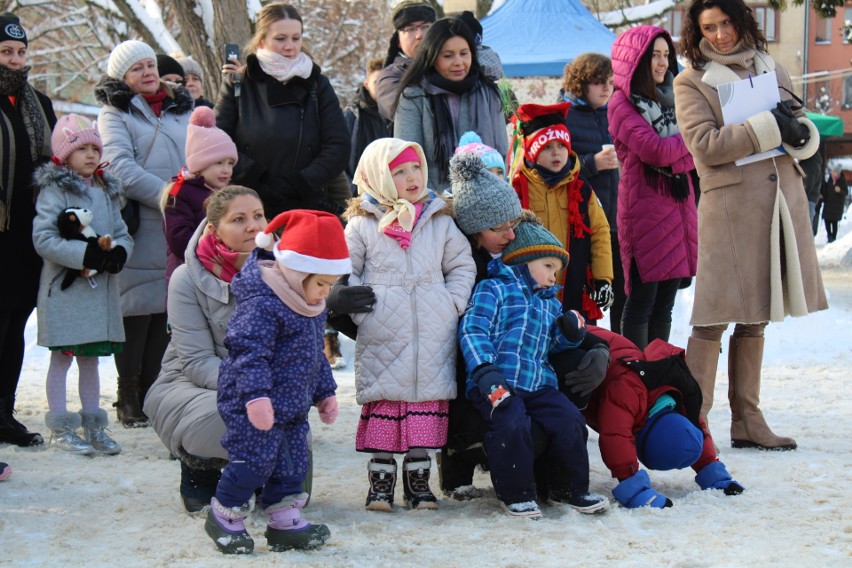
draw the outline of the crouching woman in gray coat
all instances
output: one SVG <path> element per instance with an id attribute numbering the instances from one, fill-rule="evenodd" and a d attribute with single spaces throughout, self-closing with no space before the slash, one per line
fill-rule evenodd
<path id="1" fill-rule="evenodd" d="M 224 338 L 235 307 L 235 301 L 230 290 L 230 282 L 255 246 L 254 237 L 267 226 L 263 206 L 256 192 L 241 186 L 229 186 L 213 194 L 207 201 L 207 220 L 198 227 L 190 241 L 185 254 L 186 263 L 178 268 L 171 277 L 168 296 L 168 318 L 172 337 L 166 349 L 159 376 L 145 398 L 144 410 L 152 426 L 171 453 L 181 460 L 181 496 L 188 512 L 197 512 L 209 503 L 217 484 L 221 468 L 227 463 L 227 453 L 219 443 L 226 429 L 217 409 L 217 386 L 220 362 L 227 353 Z"/>

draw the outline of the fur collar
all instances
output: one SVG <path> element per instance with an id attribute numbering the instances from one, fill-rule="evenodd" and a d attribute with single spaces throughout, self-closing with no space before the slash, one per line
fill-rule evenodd
<path id="1" fill-rule="evenodd" d="M 122 81 L 104 75 L 94 88 L 96 101 L 103 106 L 111 106 L 127 113 L 130 109 L 132 100 L 137 96 L 141 96 L 134 92 Z M 173 104 L 163 109 L 170 109 L 179 114 L 191 112 L 194 107 L 194 101 L 187 88 L 169 82 L 161 81 L 161 84 L 165 86 L 167 98 L 172 100 Z"/>
<path id="2" fill-rule="evenodd" d="M 41 188 L 55 186 L 76 196 L 85 195 L 89 189 L 79 176 L 64 166 L 59 166 L 51 162 L 47 162 L 36 170 L 34 174 L 34 182 Z M 103 184 L 99 184 L 110 199 L 119 199 L 122 189 L 122 184 L 118 178 L 111 174 L 104 172 L 103 177 Z"/>
<path id="3" fill-rule="evenodd" d="M 716 88 L 721 84 L 738 81 L 742 78 L 728 66 L 712 61 L 708 61 L 703 67 L 704 72 L 701 81 L 711 87 Z M 759 52 L 755 52 L 754 62 L 756 74 L 762 74 L 775 70 L 775 62 L 773 58 L 767 54 Z"/>

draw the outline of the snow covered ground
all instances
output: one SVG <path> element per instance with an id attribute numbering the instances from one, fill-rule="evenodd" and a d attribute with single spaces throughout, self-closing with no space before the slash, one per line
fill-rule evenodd
<path id="1" fill-rule="evenodd" d="M 391 514 L 367 513 L 362 506 L 366 493 L 366 456 L 354 452 L 354 435 L 359 409 L 354 400 L 351 341 L 343 345 L 350 366 L 336 374 L 342 411 L 336 424 L 325 426 L 312 414 L 315 459 L 314 494 L 306 518 L 330 525 L 333 538 L 324 549 L 308 553 L 269 553 L 265 547 L 262 518 L 253 515 L 248 529 L 256 536 L 256 551 L 252 557 L 227 558 L 220 555 L 203 531 L 203 518 L 185 514 L 178 496 L 179 469 L 151 429 L 113 429 L 124 450 L 119 456 L 88 458 L 68 455 L 54 448 L 34 449 L 0 446 L 0 460 L 13 464 L 14 476 L 0 484 L 0 564 L 35 566 L 256 566 L 288 564 L 311 566 L 559 566 L 612 564 L 622 566 L 852 566 L 852 514 L 847 502 L 852 481 L 852 332 L 852 221 L 845 220 L 837 242 L 827 246 L 823 229 L 817 239 L 831 310 L 768 327 L 762 406 L 777 433 L 796 437 L 800 449 L 786 454 L 729 449 L 727 434 L 730 416 L 726 403 L 727 375 L 722 362 L 717 383 L 717 403 L 709 421 L 727 467 L 748 491 L 737 498 L 699 490 L 690 471 L 650 473 L 655 487 L 674 501 L 676 507 L 666 510 L 627 510 L 614 505 L 605 515 L 589 517 L 549 507 L 539 523 L 509 518 L 501 512 L 487 476 L 479 473 L 475 484 L 487 490 L 485 498 L 463 503 L 443 499 L 438 512 L 397 510 Z M 35 345 L 35 317 L 28 329 L 28 350 L 18 395 L 18 419 L 44 434 L 46 350 Z M 615 484 L 601 462 L 594 432 L 589 441 L 592 490 L 608 495 Z M 678 298 L 671 342 L 685 346 L 693 290 L 684 290 Z M 109 408 L 115 397 L 115 372 L 111 360 L 101 361 L 103 407 Z M 69 409 L 78 406 L 74 377 L 69 380 Z"/>

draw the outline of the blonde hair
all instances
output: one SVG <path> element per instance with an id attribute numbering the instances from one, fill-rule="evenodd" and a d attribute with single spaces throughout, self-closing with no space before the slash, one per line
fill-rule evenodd
<path id="1" fill-rule="evenodd" d="M 256 191 L 248 187 L 236 185 L 229 185 L 213 193 L 205 200 L 204 205 L 206 212 L 207 221 L 215 227 L 217 227 L 226 213 L 231 202 L 236 198 L 244 195 L 253 196 L 263 203 Z"/>
<path id="2" fill-rule="evenodd" d="M 267 34 L 272 24 L 281 20 L 298 20 L 303 30 L 304 24 L 302 19 L 297 9 L 292 5 L 280 2 L 274 2 L 266 5 L 258 12 L 256 22 L 256 30 L 252 38 L 244 49 L 244 55 L 255 54 L 257 51 L 261 42 Z"/>

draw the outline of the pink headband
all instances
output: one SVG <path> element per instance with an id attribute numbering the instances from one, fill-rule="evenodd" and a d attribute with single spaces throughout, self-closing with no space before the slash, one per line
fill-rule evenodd
<path id="1" fill-rule="evenodd" d="M 420 163 L 420 159 L 416 151 L 412 146 L 408 146 L 388 164 L 389 169 L 392 170 L 400 165 L 410 162 Z"/>

